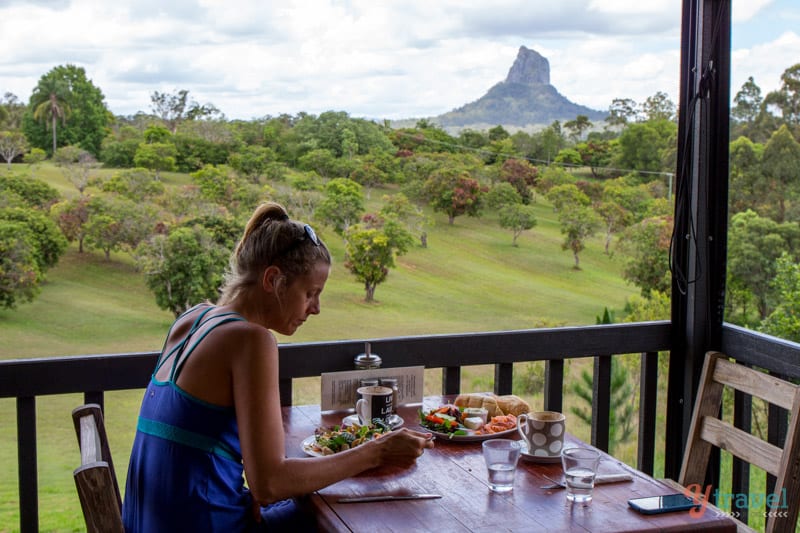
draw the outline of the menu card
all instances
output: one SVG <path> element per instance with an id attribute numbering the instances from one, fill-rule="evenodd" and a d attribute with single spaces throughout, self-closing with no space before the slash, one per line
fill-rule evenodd
<path id="1" fill-rule="evenodd" d="M 321 411 L 354 409 L 356 390 L 360 385 L 360 380 L 368 378 L 396 378 L 398 382 L 398 404 L 422 403 L 423 393 L 424 366 L 413 366 L 411 367 L 383 368 L 326 373 L 321 373 Z"/>

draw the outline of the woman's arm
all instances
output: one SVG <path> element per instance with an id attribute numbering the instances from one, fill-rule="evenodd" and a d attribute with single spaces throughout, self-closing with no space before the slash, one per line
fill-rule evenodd
<path id="1" fill-rule="evenodd" d="M 376 440 L 335 455 L 321 458 L 286 458 L 278 383 L 278 350 L 276 340 L 269 331 L 248 327 L 248 333 L 237 337 L 237 351 L 231 362 L 232 391 L 236 413 L 246 477 L 253 496 L 262 505 L 290 497 L 309 493 L 373 467 L 389 464 L 408 467 L 433 443 L 425 434 L 403 429 L 391 433 Z"/>

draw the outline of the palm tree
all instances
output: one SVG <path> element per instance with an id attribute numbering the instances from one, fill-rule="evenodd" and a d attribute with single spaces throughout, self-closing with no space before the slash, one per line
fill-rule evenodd
<path id="1" fill-rule="evenodd" d="M 49 121 L 52 130 L 53 140 L 53 154 L 55 154 L 57 147 L 57 122 L 60 118 L 63 124 L 70 112 L 70 110 L 67 100 L 69 89 L 67 83 L 63 80 L 50 77 L 44 77 L 34 90 L 31 99 L 32 104 L 34 108 L 33 117 L 36 120 L 40 120 Z"/>

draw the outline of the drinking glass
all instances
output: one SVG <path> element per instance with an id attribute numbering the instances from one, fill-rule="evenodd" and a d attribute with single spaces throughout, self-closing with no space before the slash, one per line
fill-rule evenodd
<path id="1" fill-rule="evenodd" d="M 567 448 L 562 451 L 562 464 L 564 472 L 567 500 L 580 503 L 589 503 L 592 499 L 592 495 L 600 454 L 597 450 L 586 448 Z"/>
<path id="2" fill-rule="evenodd" d="M 487 466 L 490 490 L 501 493 L 511 491 L 513 488 L 516 466 L 521 452 L 521 445 L 519 441 L 508 439 L 491 439 L 482 442 L 483 455 Z"/>

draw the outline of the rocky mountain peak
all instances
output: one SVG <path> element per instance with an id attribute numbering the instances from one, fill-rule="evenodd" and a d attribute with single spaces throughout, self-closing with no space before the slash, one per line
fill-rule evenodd
<path id="1" fill-rule="evenodd" d="M 521 46 L 516 59 L 510 69 L 506 79 L 506 83 L 518 83 L 526 85 L 550 84 L 550 70 L 549 61 L 539 53 L 524 46 Z"/>

